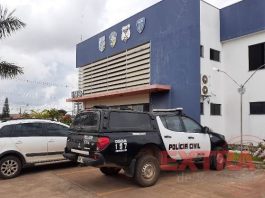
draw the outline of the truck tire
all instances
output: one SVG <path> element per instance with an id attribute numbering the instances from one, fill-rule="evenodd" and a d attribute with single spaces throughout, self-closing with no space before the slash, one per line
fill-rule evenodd
<path id="1" fill-rule="evenodd" d="M 139 185 L 143 187 L 148 187 L 154 185 L 157 181 L 159 177 L 160 173 L 160 167 L 158 159 L 151 155 L 141 155 L 137 160 L 135 168 L 135 173 L 134 178 L 138 185 Z"/>
<path id="2" fill-rule="evenodd" d="M 211 157 L 210 162 L 210 166 L 211 170 L 215 170 L 219 171 L 224 169 L 226 165 L 226 158 L 224 152 L 221 150 L 216 150 L 213 156 Z"/>
<path id="3" fill-rule="evenodd" d="M 22 164 L 19 158 L 14 156 L 6 156 L 0 160 L 0 178 L 5 179 L 9 179 L 17 177 L 20 173 L 22 168 Z"/>
<path id="4" fill-rule="evenodd" d="M 117 175 L 120 171 L 121 169 L 120 168 L 110 167 L 101 167 L 100 170 L 102 173 L 108 176 L 113 176 Z"/>

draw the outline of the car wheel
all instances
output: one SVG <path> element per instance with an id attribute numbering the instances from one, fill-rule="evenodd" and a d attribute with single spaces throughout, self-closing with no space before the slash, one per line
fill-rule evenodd
<path id="1" fill-rule="evenodd" d="M 217 170 L 219 171 L 224 169 L 226 164 L 226 159 L 225 155 L 223 151 L 215 151 L 215 154 L 211 157 L 211 161 L 210 168 L 213 170 Z"/>
<path id="2" fill-rule="evenodd" d="M 18 158 L 14 156 L 9 156 L 2 158 L 0 161 L 0 178 L 5 179 L 10 179 L 16 177 L 20 174 L 22 168 L 22 164 L 19 158 Z"/>
<path id="3" fill-rule="evenodd" d="M 135 174 L 134 178 L 135 180 L 138 184 L 139 185 L 143 187 L 148 187 L 154 185 L 157 181 L 159 177 L 160 173 L 160 167 L 158 159 L 153 156 L 149 155 L 145 156 L 143 155 L 137 159 L 135 170 Z"/>
<path id="4" fill-rule="evenodd" d="M 120 168 L 110 167 L 103 167 L 99 169 L 101 170 L 100 171 L 104 174 L 108 176 L 113 176 L 117 175 L 120 171 L 121 169 Z"/>

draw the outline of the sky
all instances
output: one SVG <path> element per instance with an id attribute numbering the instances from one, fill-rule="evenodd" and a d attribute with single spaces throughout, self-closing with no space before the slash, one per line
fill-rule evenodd
<path id="1" fill-rule="evenodd" d="M 72 103 L 66 103 L 66 98 L 70 98 L 71 92 L 78 89 L 78 71 L 75 67 L 75 51 L 77 43 L 88 38 L 154 4 L 161 0 L 58 0 L 0 0 L 0 5 L 6 7 L 11 11 L 16 8 L 14 15 L 18 17 L 27 24 L 26 28 L 18 31 L 10 37 L 0 40 L 0 61 L 4 60 L 13 63 L 23 67 L 24 74 L 12 80 L 6 80 L 0 79 L 0 111 L 6 97 L 9 98 L 11 113 L 18 113 L 20 109 L 23 111 L 40 110 L 47 108 L 65 109 L 70 112 L 72 109 Z M 240 0 L 204 0 L 207 2 L 219 8 L 221 8 L 239 1 Z"/>

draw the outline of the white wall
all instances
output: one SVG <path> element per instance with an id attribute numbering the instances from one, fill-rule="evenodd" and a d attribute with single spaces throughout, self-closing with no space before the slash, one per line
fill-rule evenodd
<path id="1" fill-rule="evenodd" d="M 223 60 L 222 45 L 220 41 L 220 14 L 218 9 L 202 1 L 201 2 L 200 8 L 201 10 L 201 43 L 204 47 L 204 56 L 201 60 L 201 75 L 209 75 L 209 95 L 212 96 L 204 101 L 204 115 L 201 116 L 201 121 L 202 125 L 208 126 L 215 131 L 219 133 L 227 135 L 224 125 L 224 108 L 223 106 L 224 86 L 222 82 L 223 76 L 218 73 L 211 68 L 215 67 L 223 69 Z M 221 108 L 222 116 L 210 116 L 210 103 L 222 104 L 222 110 Z M 221 52 L 221 62 L 218 62 L 210 60 L 210 48 L 217 50 Z"/>
<path id="2" fill-rule="evenodd" d="M 211 96 L 209 102 L 222 104 L 222 116 L 210 116 L 210 105 L 204 100 L 204 115 L 201 116 L 201 120 L 202 124 L 208 126 L 217 132 L 225 135 L 229 143 L 240 143 L 240 96 L 237 90 L 238 88 L 236 84 L 224 74 L 212 70 L 213 66 L 226 72 L 234 78 L 240 84 L 247 80 L 248 78 L 253 72 L 249 72 L 249 67 L 248 46 L 251 45 L 265 42 L 265 31 L 231 40 L 221 43 L 220 38 L 220 14 L 218 9 L 202 1 L 201 2 L 201 43 L 204 47 L 204 56 L 201 60 L 201 75 L 205 74 L 210 76 L 210 94 Z M 245 143 L 250 142 L 261 142 L 265 137 L 265 115 L 250 115 L 250 109 L 249 102 L 258 102 L 265 101 L 265 90 L 263 87 L 265 84 L 265 70 L 259 70 L 247 85 L 247 90 L 243 99 L 243 139 Z M 221 62 L 210 61 L 210 48 L 211 48 L 221 51 Z"/>
<path id="3" fill-rule="evenodd" d="M 235 79 L 241 84 L 246 81 L 253 72 L 249 72 L 249 67 L 248 46 L 251 45 L 260 43 L 265 42 L 265 31 L 232 40 L 223 43 L 223 62 L 224 70 L 226 71 Z M 255 141 L 262 141 L 259 139 L 265 139 L 265 115 L 250 115 L 250 109 L 249 102 L 258 102 L 265 101 L 265 91 L 264 87 L 265 83 L 265 70 L 259 70 L 253 78 L 249 82 L 246 86 L 246 92 L 243 98 L 243 132 L 244 136 L 243 140 L 247 142 L 248 140 Z M 228 79 L 224 81 L 225 88 L 224 86 L 225 96 L 224 100 L 225 108 L 225 130 L 229 135 L 228 137 L 235 141 L 239 141 L 239 138 L 234 138 L 240 135 L 240 97 L 236 87 L 233 82 Z M 254 136 L 256 137 L 249 137 Z"/>

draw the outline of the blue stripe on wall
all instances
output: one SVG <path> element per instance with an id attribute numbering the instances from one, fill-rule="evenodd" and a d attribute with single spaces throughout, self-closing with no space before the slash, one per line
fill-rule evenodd
<path id="1" fill-rule="evenodd" d="M 249 34 L 265 30 L 265 1 L 263 0 L 244 0 L 240 2 L 225 8 L 221 9 L 220 13 L 221 15 L 221 41 L 223 41 L 243 36 Z"/>

